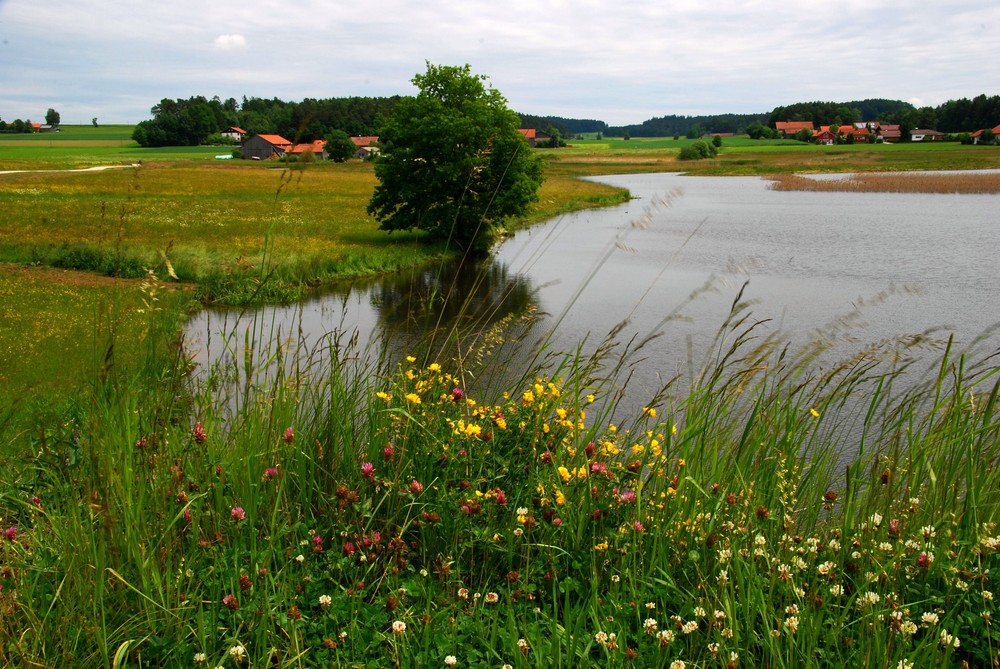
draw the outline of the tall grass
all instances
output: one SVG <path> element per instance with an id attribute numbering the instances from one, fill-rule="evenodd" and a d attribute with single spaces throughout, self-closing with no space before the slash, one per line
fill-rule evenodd
<path id="1" fill-rule="evenodd" d="M 112 372 L 94 386 L 76 415 L 20 465 L 5 471 L 0 504 L 3 521 L 0 651 L 5 664 L 60 666 L 441 666 L 454 660 L 461 666 L 907 666 L 990 665 L 997 656 L 993 575 L 998 567 L 997 374 L 995 358 L 976 361 L 946 349 L 934 373 L 923 380 L 867 354 L 819 374 L 783 343 L 760 337 L 749 309 L 738 298 L 709 358 L 683 396 L 667 386 L 645 410 L 620 425 L 609 424 L 604 400 L 618 390 L 600 385 L 600 368 L 618 363 L 613 342 L 593 357 L 548 355 L 503 388 L 475 398 L 466 386 L 477 356 L 467 349 L 454 371 L 429 357 L 394 365 L 346 340 L 327 341 L 326 357 L 295 365 L 257 345 L 181 392 L 185 360 L 149 381 Z M 504 338 L 502 324 L 478 343 Z"/>

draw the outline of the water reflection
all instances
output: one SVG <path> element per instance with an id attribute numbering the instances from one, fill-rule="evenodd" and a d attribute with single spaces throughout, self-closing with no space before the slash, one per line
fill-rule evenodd
<path id="1" fill-rule="evenodd" d="M 754 335 L 787 343 L 820 369 L 883 343 L 905 362 L 933 364 L 936 346 L 953 334 L 964 349 L 1000 318 L 1000 285 L 996 281 L 995 249 L 1000 248 L 1000 196 L 851 193 L 775 192 L 760 178 L 702 177 L 657 174 L 602 177 L 603 181 L 628 188 L 638 198 L 622 206 L 567 215 L 513 236 L 486 267 L 439 266 L 345 286 L 291 307 L 265 307 L 251 314 L 210 309 L 194 317 L 186 334 L 196 362 L 221 361 L 238 367 L 247 352 L 304 375 L 333 352 L 355 351 L 357 357 L 394 362 L 417 352 L 442 363 L 447 356 L 492 367 L 474 380 L 516 378 L 530 369 L 537 343 L 547 341 L 553 351 L 598 351 L 608 332 L 617 332 L 619 345 L 608 360 L 645 342 L 626 367 L 612 371 L 612 384 L 629 384 L 628 408 L 642 407 L 670 379 L 690 380 L 718 352 L 716 336 L 744 282 L 750 281 L 742 297 L 753 304 L 753 320 L 763 320 Z M 512 326 L 506 338 L 497 337 L 500 325 Z"/>

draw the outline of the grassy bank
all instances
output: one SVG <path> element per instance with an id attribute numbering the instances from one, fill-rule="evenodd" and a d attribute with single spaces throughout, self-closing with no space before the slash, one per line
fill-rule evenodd
<path id="1" fill-rule="evenodd" d="M 464 389 L 470 370 L 408 360 L 397 369 L 344 344 L 330 365 L 274 374 L 263 351 L 179 392 L 182 376 L 163 371 L 156 382 L 111 372 L 48 437 L 1 470 L 0 659 L 11 666 L 562 667 L 834 667 L 989 666 L 999 655 L 995 573 L 1000 565 L 997 394 L 997 369 L 945 353 L 936 374 L 902 392 L 897 372 L 866 358 L 815 374 L 782 345 L 757 345 L 742 306 L 720 332 L 718 362 L 704 368 L 684 397 L 666 388 L 626 424 L 610 425 L 597 407 L 616 390 L 595 381 L 605 361 L 552 357 L 494 397 L 471 397 Z"/>

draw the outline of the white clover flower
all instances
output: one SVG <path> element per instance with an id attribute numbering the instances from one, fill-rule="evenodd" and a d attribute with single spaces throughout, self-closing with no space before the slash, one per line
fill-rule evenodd
<path id="1" fill-rule="evenodd" d="M 843 593 L 843 588 L 840 584 L 836 584 L 831 587 L 829 591 L 832 596 L 837 597 L 841 596 Z"/>
<path id="2" fill-rule="evenodd" d="M 644 621 L 644 631 L 648 634 L 653 634 L 657 630 L 658 624 L 657 620 L 653 618 L 649 618 Z"/>
<path id="3" fill-rule="evenodd" d="M 685 669 L 686 665 L 682 660 L 677 659 L 677 660 L 672 661 L 670 665 L 669 664 L 669 669 Z"/>
<path id="4" fill-rule="evenodd" d="M 655 602 L 646 602 L 645 604 L 645 608 L 649 610 L 653 610 L 657 607 Z"/>
<path id="5" fill-rule="evenodd" d="M 913 669 L 913 663 L 907 660 L 901 659 L 897 665 L 896 669 Z"/>
<path id="6" fill-rule="evenodd" d="M 392 623 L 392 630 L 393 634 L 400 635 L 405 633 L 407 628 L 406 623 L 400 620 L 397 620 Z"/>
<path id="7" fill-rule="evenodd" d="M 199 652 L 194 655 L 193 660 L 196 663 L 201 664 L 207 661 L 207 655 L 203 652 Z"/>
<path id="8" fill-rule="evenodd" d="M 790 616 L 783 622 L 790 635 L 794 635 L 796 633 L 799 623 L 799 619 L 795 616 Z"/>
<path id="9" fill-rule="evenodd" d="M 325 594 L 320 596 L 319 596 L 318 600 L 319 604 L 325 608 L 331 606 L 332 602 L 331 596 Z"/>
<path id="10" fill-rule="evenodd" d="M 300 564 L 304 562 L 305 560 L 305 556 L 301 554 L 299 554 L 294 558 L 296 562 L 300 563 Z"/>
<path id="11" fill-rule="evenodd" d="M 449 655 L 444 658 L 444 664 L 447 666 L 452 667 L 457 665 L 457 657 L 453 655 Z"/>

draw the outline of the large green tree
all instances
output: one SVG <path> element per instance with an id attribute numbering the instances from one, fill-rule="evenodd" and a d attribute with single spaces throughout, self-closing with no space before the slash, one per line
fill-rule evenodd
<path id="1" fill-rule="evenodd" d="M 427 63 L 427 71 L 412 78 L 420 93 L 399 102 L 379 133 L 383 148 L 374 168 L 379 181 L 367 210 L 380 221 L 380 229 L 390 231 L 419 229 L 427 232 L 430 239 L 477 253 L 486 252 L 494 239 L 496 230 L 506 218 L 524 214 L 536 197 L 542 178 L 542 166 L 519 131 L 519 120 L 499 91 L 486 84 L 486 76 L 472 74 L 469 66 L 437 66 Z"/>

